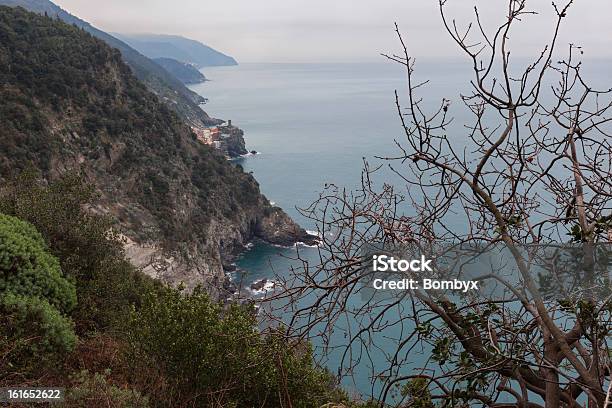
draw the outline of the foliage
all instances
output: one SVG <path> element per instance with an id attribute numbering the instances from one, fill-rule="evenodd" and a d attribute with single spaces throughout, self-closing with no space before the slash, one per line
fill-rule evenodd
<path id="1" fill-rule="evenodd" d="M 211 401 L 236 404 L 236 406 L 280 406 L 290 400 L 293 407 L 311 407 L 335 400 L 342 400 L 346 397 L 337 390 L 330 374 L 314 365 L 310 348 L 301 344 L 289 342 L 278 332 L 273 331 L 262 336 L 257 329 L 253 311 L 249 308 L 233 304 L 226 310 L 210 301 L 207 295 L 198 290 L 191 294 L 184 294 L 174 289 L 167 289 L 162 291 L 148 294 L 140 310 L 135 311 L 128 325 L 129 336 L 139 360 L 148 356 L 163 366 L 168 376 L 176 381 L 177 392 L 185 396 L 189 396 L 201 402 Z"/>
<path id="2" fill-rule="evenodd" d="M 0 313 L 3 323 L 0 327 L 0 341 L 2 349 L 6 350 L 2 364 L 6 363 L 12 367 L 29 370 L 35 365 L 42 365 L 73 349 L 76 341 L 72 321 L 63 315 L 73 309 L 76 304 L 76 292 L 74 284 L 63 276 L 58 259 L 49 253 L 41 234 L 30 224 L 11 216 L 0 214 Z"/>
<path id="3" fill-rule="evenodd" d="M 63 278 L 58 259 L 48 253 L 46 245 L 40 233 L 30 224 L 11 216 L 0 214 L 0 291 L 12 293 L 29 297 L 36 297 L 47 300 L 54 307 L 63 312 L 68 312 L 73 309 L 76 303 L 76 292 L 73 283 Z"/>
<path id="4" fill-rule="evenodd" d="M 195 67 L 191 64 L 170 58 L 155 58 L 154 61 L 156 63 L 185 84 L 197 84 L 206 81 L 205 76 Z"/>
<path id="5" fill-rule="evenodd" d="M 561 28 L 576 1 L 554 2 L 547 17 L 531 17 L 540 14 L 529 1 L 508 0 L 496 27 L 481 17 L 478 6 L 467 22 L 454 19 L 457 10 L 445 0 L 437 2 L 444 29 L 470 62 L 469 86 L 433 102 L 418 62 L 409 52 L 410 45 L 395 25 L 401 51 L 386 56 L 403 67 L 407 78 L 406 95 L 395 92 L 397 113 L 404 132 L 395 152 L 372 166 L 365 164 L 360 187 L 352 192 L 330 184 L 303 213 L 322 230 L 335 232 L 319 244 L 319 261 L 298 257 L 304 266 L 283 279 L 284 292 L 274 298 L 289 300 L 279 313 L 290 313 L 297 336 L 318 336 L 331 351 L 344 347 L 340 370 L 350 375 L 368 367 L 373 387 L 380 385 L 382 402 L 395 402 L 397 386 L 416 373 L 421 379 L 411 381 L 403 388 L 406 406 L 439 406 L 536 407 L 606 407 L 610 399 L 610 242 L 612 238 L 610 179 L 612 89 L 590 85 L 580 47 L 570 43 L 565 57 L 559 55 Z M 423 283 L 411 290 L 372 295 L 371 255 L 390 253 L 405 260 L 424 255 L 435 266 L 426 274 L 407 271 L 398 276 L 408 279 L 478 280 L 478 287 L 463 293 L 451 290 L 428 290 Z M 527 61 L 509 57 L 516 54 L 512 37 L 526 18 L 552 18 L 549 41 Z M 348 331 L 347 341 L 338 344 L 333 333 Z M 401 177 L 400 183 L 389 179 L 389 174 Z M 373 359 L 370 350 L 382 351 Z M 426 355 L 415 360 L 416 351 Z"/>
<path id="6" fill-rule="evenodd" d="M 63 315 L 45 299 L 29 296 L 17 295 L 11 292 L 0 295 L 0 311 L 4 323 L 0 328 L 0 336 L 3 342 L 13 345 L 9 356 L 10 365 L 17 366 L 40 364 L 41 360 L 46 361 L 52 359 L 56 360 L 62 357 L 62 353 L 67 353 L 75 347 L 76 337 L 73 330 L 73 323 Z"/>
<path id="7" fill-rule="evenodd" d="M 140 292 L 153 285 L 152 281 L 140 273 L 125 259 L 120 238 L 112 229 L 113 223 L 110 218 L 87 210 L 95 205 L 97 197 L 91 185 L 86 184 L 78 174 L 70 173 L 47 185 L 40 182 L 35 171 L 29 170 L 9 182 L 0 191 L 0 211 L 16 216 L 33 224 L 42 234 L 50 246 L 49 250 L 58 258 L 63 272 L 76 282 L 79 301 L 78 306 L 72 313 L 80 332 L 111 326 L 118 321 L 124 320 L 131 304 L 138 302 Z"/>
<path id="8" fill-rule="evenodd" d="M 84 369 L 73 376 L 77 386 L 72 387 L 68 392 L 63 406 L 69 408 L 76 408 L 80 407 L 87 408 L 104 407 L 141 408 L 146 408 L 150 406 L 148 398 L 137 391 L 130 389 L 120 388 L 114 385 L 109 382 L 110 370 L 107 370 L 103 373 L 91 373 Z"/>
<path id="9" fill-rule="evenodd" d="M 208 243 L 207 224 L 212 220 L 236 219 L 243 214 L 255 214 L 264 204 L 256 180 L 195 139 L 189 128 L 134 77 L 117 52 L 78 28 L 18 9 L 0 8 L 0 118 L 0 181 L 0 200 L 2 251 L 0 283 L 3 290 L 2 316 L 9 323 L 0 327 L 0 351 L 4 357 L 10 350 L 25 350 L 25 360 L 11 359 L 11 366 L 0 366 L 1 384 L 49 384 L 76 386 L 66 402 L 72 406 L 147 406 L 146 395 L 167 406 L 206 406 L 210 403 L 226 406 L 271 406 L 316 407 L 334 400 L 344 404 L 346 396 L 336 388 L 332 375 L 314 364 L 309 346 L 287 340 L 279 332 L 260 333 L 251 309 L 237 305 L 224 307 L 211 302 L 203 293 L 184 294 L 151 281 L 126 260 L 121 237 L 113 228 L 117 222 L 140 235 L 144 217 L 168 248 L 185 242 Z M 112 357 L 105 355 L 104 344 L 89 343 L 90 338 L 129 339 L 129 354 L 120 346 Z M 80 342 L 94 345 L 87 357 L 100 356 L 95 369 L 85 372 L 93 362 L 84 357 Z M 133 368 L 129 376 L 102 367 L 127 364 Z M 158 383 L 162 392 L 147 386 Z M 36 339 L 36 349 L 27 348 Z M 42 363 L 55 360 L 54 367 Z M 100 215 L 102 207 L 111 213 Z M 80 173 L 79 163 L 87 163 Z"/>
<path id="10" fill-rule="evenodd" d="M 3 298 L 3 316 L 10 316 L 11 323 L 0 339 L 2 350 L 14 347 L 41 358 L 40 362 L 28 360 L 31 373 L 41 373 L 49 368 L 41 362 L 65 360 L 66 367 L 57 366 L 67 373 L 76 370 L 76 377 L 67 381 L 72 390 L 67 406 L 107 402 L 119 406 L 146 406 L 145 395 L 167 406 L 194 398 L 198 407 L 213 403 L 234 404 L 238 406 L 277 406 L 290 400 L 293 407 L 312 407 L 333 401 L 346 402 L 346 396 L 336 386 L 332 375 L 314 364 L 310 347 L 287 340 L 280 332 L 272 331 L 262 334 L 257 327 L 252 308 L 238 305 L 223 306 L 212 302 L 199 289 L 190 295 L 154 283 L 126 262 L 119 237 L 112 231 L 112 223 L 108 218 L 89 211 L 95 206 L 96 194 L 77 174 L 69 174 L 50 184 L 41 183 L 34 172 L 26 172 L 10 182 L 0 192 L 0 209 L 26 219 L 32 224 L 7 215 L 2 216 L 0 225 L 12 227 L 0 229 L 8 236 L 25 236 L 36 251 L 50 250 L 54 255 L 42 251 L 39 256 L 59 272 L 61 267 L 75 282 L 79 302 L 71 313 L 80 335 L 87 337 L 94 331 L 105 330 L 109 335 L 129 339 L 129 352 L 118 346 L 112 354 L 131 368 L 129 376 L 112 372 L 103 374 L 105 364 L 114 365 L 113 361 L 92 362 L 92 374 L 81 372 L 90 367 L 81 365 L 91 357 L 69 355 L 76 341 L 72 322 L 47 302 L 38 298 L 13 295 Z M 86 351 L 88 356 L 105 354 L 95 348 L 107 348 L 107 344 L 85 341 L 93 348 Z M 35 343 L 38 348 L 27 348 L 32 337 L 46 339 Z M 167 384 L 157 390 L 149 386 L 156 383 Z M 125 383 L 127 377 L 129 382 L 127 390 L 117 385 Z M 10 373 L 3 369 L 2 377 Z M 43 238 L 50 244 L 48 250 Z"/>
<path id="11" fill-rule="evenodd" d="M 429 390 L 429 386 L 428 379 L 419 377 L 417 377 L 406 383 L 402 389 L 401 394 L 409 399 L 411 406 L 419 408 L 435 408 L 435 405 L 432 401 L 431 394 Z"/>
<path id="12" fill-rule="evenodd" d="M 107 208 L 114 207 L 114 216 L 144 240 L 151 239 L 162 242 L 167 250 L 176 251 L 180 242 L 209 240 L 206 225 L 213 219 L 236 218 L 264 205 L 256 181 L 213 149 L 198 142 L 183 121 L 132 75 L 118 52 L 80 29 L 49 18 L 6 7 L 0 7 L 0 90 L 2 125 L 0 129 L 0 177 L 8 177 L 20 173 L 30 165 L 40 171 L 45 178 L 54 178 L 66 168 L 78 169 L 83 162 L 89 179 L 95 183 Z M 150 229 L 139 228 L 143 218 L 147 219 Z"/>
<path id="13" fill-rule="evenodd" d="M 54 182 L 46 183 L 41 180 L 41 175 L 36 170 L 29 168 L 17 177 L 6 183 L 0 193 L 0 211 L 28 221 L 37 228 L 50 244 L 54 254 L 62 260 L 62 269 L 66 274 L 75 278 L 89 278 L 92 269 L 107 256 L 121 251 L 121 245 L 112 231 L 112 220 L 108 217 L 98 215 L 86 210 L 87 206 L 94 205 L 97 201 L 98 197 L 92 185 L 86 184 L 80 175 L 75 172 L 66 174 Z"/>

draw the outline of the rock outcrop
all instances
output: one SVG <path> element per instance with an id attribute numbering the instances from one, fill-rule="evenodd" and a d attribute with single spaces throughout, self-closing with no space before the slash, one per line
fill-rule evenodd
<path id="1" fill-rule="evenodd" d="M 265 212 L 267 214 L 259 219 L 255 227 L 255 235 L 260 238 L 272 244 L 283 246 L 290 246 L 296 243 L 302 243 L 306 245 L 315 245 L 319 242 L 317 237 L 308 233 L 298 225 L 281 209 L 277 207 L 273 207 Z"/>
<path id="2" fill-rule="evenodd" d="M 240 128 L 230 125 L 220 127 L 223 136 L 221 142 L 221 149 L 231 158 L 236 158 L 248 153 L 244 137 L 244 132 Z"/>

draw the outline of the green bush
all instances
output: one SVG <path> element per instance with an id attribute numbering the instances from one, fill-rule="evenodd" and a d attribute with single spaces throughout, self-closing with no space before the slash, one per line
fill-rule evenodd
<path id="1" fill-rule="evenodd" d="M 0 273 L 5 294 L 0 302 L 0 317 L 8 322 L 0 328 L 0 354 L 9 356 L 0 365 L 0 382 L 13 377 L 17 370 L 29 382 L 49 373 L 66 377 L 85 368 L 91 351 L 78 350 L 70 356 L 76 340 L 72 323 L 56 306 L 72 311 L 70 315 L 76 324 L 76 332 L 84 336 L 93 331 L 101 331 L 128 341 L 127 354 L 122 350 L 120 359 L 126 366 L 113 375 L 87 374 L 78 381 L 68 406 L 94 406 L 106 402 L 112 406 L 146 406 L 145 395 L 159 406 L 175 406 L 176 401 L 191 406 L 277 407 L 290 405 L 297 408 L 317 407 L 330 402 L 338 402 L 351 407 L 342 391 L 337 388 L 334 377 L 313 362 L 312 351 L 308 345 L 287 340 L 280 332 L 260 333 L 252 308 L 235 305 L 225 307 L 210 301 L 200 290 L 190 294 L 163 287 L 138 271 L 126 260 L 117 236 L 111 232 L 112 224 L 108 218 L 89 213 L 85 209 L 95 205 L 93 190 L 73 174 L 49 184 L 39 183 L 34 174 L 25 174 L 0 190 L 0 209 L 30 222 L 6 215 L 0 215 L 0 234 L 2 245 Z M 62 271 L 75 281 L 79 301 L 74 308 L 74 285 L 62 275 Z M 90 361 L 94 373 L 115 363 L 109 361 L 98 365 Z M 27 271 L 25 277 L 16 279 L 22 271 Z M 48 286 L 67 290 L 47 290 Z"/>
<path id="2" fill-rule="evenodd" d="M 192 294 L 185 294 L 173 289 L 164 289 L 147 295 L 141 308 L 134 312 L 127 326 L 130 341 L 136 354 L 134 361 L 152 360 L 148 364 L 160 364 L 166 372 L 166 377 L 174 379 L 175 394 L 197 401 L 196 406 L 212 403 L 225 405 L 269 407 L 286 406 L 290 399 L 292 407 L 315 407 L 331 401 L 342 401 L 346 396 L 335 387 L 334 377 L 313 363 L 312 352 L 308 346 L 288 341 L 278 331 L 262 335 L 256 326 L 255 317 L 251 308 L 235 305 L 224 308 L 210 301 L 207 295 L 197 290 Z"/>
<path id="3" fill-rule="evenodd" d="M 74 376 L 75 385 L 68 390 L 65 401 L 63 403 L 63 407 L 68 408 L 74 408 L 81 407 L 85 408 L 102 407 L 145 408 L 150 407 L 148 399 L 137 391 L 131 389 L 121 388 L 109 383 L 110 369 L 103 373 L 90 373 L 85 369 Z"/>
<path id="4" fill-rule="evenodd" d="M 50 356 L 59 356 L 72 350 L 76 343 L 76 337 L 73 330 L 73 323 L 63 315 L 45 299 L 20 295 L 9 292 L 0 295 L 0 310 L 4 323 L 0 329 L 5 340 L 15 346 L 11 354 L 12 360 L 20 360 L 22 355 L 35 360 L 44 359 Z"/>
<path id="5" fill-rule="evenodd" d="M 407 382 L 401 389 L 401 395 L 410 401 L 410 406 L 413 406 L 417 408 L 436 408 L 436 404 L 432 400 L 430 389 L 430 383 L 427 378 L 417 377 Z"/>
<path id="6" fill-rule="evenodd" d="M 86 209 L 94 205 L 98 197 L 93 186 L 85 183 L 79 174 L 75 172 L 66 174 L 59 179 L 48 184 L 43 181 L 40 173 L 30 168 L 4 185 L 0 197 L 0 213 L 8 214 L 31 223 L 44 237 L 54 255 L 60 260 L 62 269 L 65 274 L 76 279 L 88 279 L 95 268 L 106 258 L 119 252 L 121 247 L 113 235 L 108 234 L 113 224 L 110 218 L 94 214 Z"/>
<path id="7" fill-rule="evenodd" d="M 39 179 L 40 175 L 34 171 L 28 170 L 6 184 L 0 192 L 0 213 L 5 213 L 27 221 L 36 227 L 49 245 L 49 249 L 59 260 L 62 270 L 66 276 L 75 280 L 79 305 L 70 313 L 77 325 L 78 334 L 114 326 L 116 322 L 125 320 L 131 304 L 138 303 L 142 293 L 155 285 L 151 280 L 131 265 L 125 258 L 119 236 L 113 232 L 113 221 L 108 217 L 96 214 L 86 210 L 97 204 L 97 196 L 92 186 L 85 183 L 77 173 L 70 173 L 49 184 L 42 183 Z"/>
<path id="8" fill-rule="evenodd" d="M 37 297 L 45 300 L 62 312 L 68 312 L 73 309 L 76 304 L 76 292 L 74 284 L 65 278 L 62 273 L 59 261 L 49 253 L 43 237 L 31 224 L 8 215 L 0 214 L 0 292 L 8 292 L 29 297 Z"/>
<path id="9" fill-rule="evenodd" d="M 63 276 L 58 259 L 49 253 L 43 237 L 31 224 L 11 216 L 0 214 L 0 313 L 3 323 L 0 329 L 0 341 L 2 350 L 7 350 L 1 363 L 26 372 L 32 371 L 50 361 L 56 361 L 74 348 L 76 341 L 72 320 L 62 315 L 71 311 L 76 306 L 76 292 L 75 285 Z"/>

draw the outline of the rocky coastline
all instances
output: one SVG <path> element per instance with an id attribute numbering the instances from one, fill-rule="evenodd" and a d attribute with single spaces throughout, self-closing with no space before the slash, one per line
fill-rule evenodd
<path id="1" fill-rule="evenodd" d="M 237 158 L 242 156 L 248 153 L 245 142 L 243 130 L 237 127 L 230 125 L 223 128 L 228 136 L 224 138 L 222 144 L 224 153 L 231 158 Z"/>
<path id="2" fill-rule="evenodd" d="M 255 240 L 260 240 L 273 245 L 290 247 L 300 243 L 307 245 L 317 245 L 318 237 L 308 233 L 296 223 L 280 208 L 268 204 L 249 214 L 241 214 L 239 222 L 233 223 L 213 223 L 208 226 L 207 235 L 212 238 L 204 243 L 183 249 L 182 255 L 167 252 L 160 243 L 142 243 L 126 237 L 126 254 L 133 264 L 139 267 L 148 275 L 173 286 L 182 285 L 188 292 L 198 286 L 204 287 L 211 296 L 219 300 L 226 299 L 234 294 L 236 289 L 228 275 L 235 270 L 234 262 L 239 255 L 246 250 L 249 243 Z"/>

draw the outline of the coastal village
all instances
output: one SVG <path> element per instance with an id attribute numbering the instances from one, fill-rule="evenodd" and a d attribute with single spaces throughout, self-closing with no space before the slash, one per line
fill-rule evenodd
<path id="1" fill-rule="evenodd" d="M 229 120 L 221 125 L 205 127 L 198 127 L 192 126 L 191 129 L 195 133 L 197 140 L 204 144 L 208 145 L 223 152 L 228 157 L 233 158 L 247 153 L 245 146 L 243 135 L 243 131 L 237 127 L 233 126 L 231 120 Z"/>

